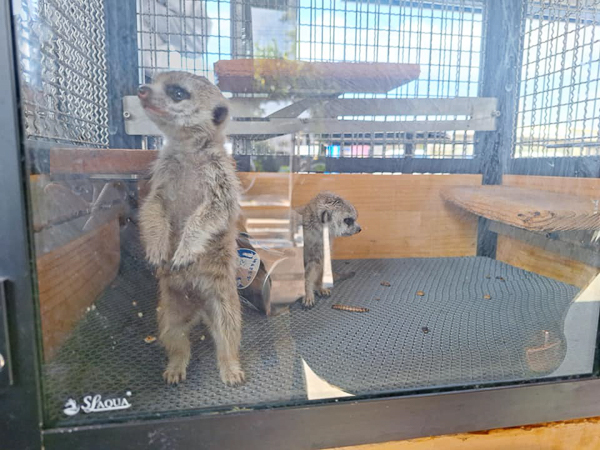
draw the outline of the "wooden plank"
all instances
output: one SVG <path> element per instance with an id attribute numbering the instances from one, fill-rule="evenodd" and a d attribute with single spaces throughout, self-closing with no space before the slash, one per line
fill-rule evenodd
<path id="1" fill-rule="evenodd" d="M 546 449 L 559 450 L 595 450 L 600 448 L 600 418 L 586 419 L 526 426 L 452 435 L 426 437 L 401 441 L 395 441 L 346 447 L 339 447 L 331 450 L 434 450 L 438 449 L 449 450 L 500 450 L 509 449 L 532 450 Z"/>
<path id="2" fill-rule="evenodd" d="M 281 135 L 297 133 L 316 133 L 320 134 L 351 133 L 402 132 L 423 132 L 465 130 L 495 130 L 495 117 L 477 118 L 461 120 L 450 120 L 428 121 L 424 120 L 406 121 L 382 121 L 360 120 L 314 119 L 273 119 L 257 121 L 230 121 L 225 132 L 231 136 L 274 135 Z"/>
<path id="3" fill-rule="evenodd" d="M 54 174 L 68 173 L 87 174 L 138 174 L 142 175 L 146 174 L 151 164 L 156 159 L 157 151 L 132 149 L 100 149 L 78 148 L 52 148 L 50 151 L 50 172 Z"/>
<path id="4" fill-rule="evenodd" d="M 557 254 L 544 249 L 507 236 L 499 235 L 498 240 L 497 259 L 513 266 L 558 280 L 581 288 L 587 285 L 599 272 L 597 268 L 589 266 L 583 263 Z"/>
<path id="5" fill-rule="evenodd" d="M 567 235 L 574 233 L 578 235 L 578 239 L 566 240 L 562 240 L 553 237 L 559 233 L 544 233 L 527 231 L 514 227 L 496 222 L 491 222 L 490 229 L 494 232 L 518 240 L 564 257 L 564 258 L 578 261 L 592 267 L 600 268 L 600 243 L 596 244 L 589 243 L 591 237 L 587 236 L 587 240 L 589 247 L 584 246 L 584 241 L 581 239 L 580 232 L 561 232 L 560 235 Z"/>
<path id="6" fill-rule="evenodd" d="M 535 231 L 593 230 L 600 229 L 600 211 L 598 200 L 587 197 L 507 186 L 482 186 L 478 187 L 467 186 L 450 188 L 442 194 L 446 200 L 470 212 L 482 217 L 528 230 Z"/>
<path id="7" fill-rule="evenodd" d="M 419 66 L 414 64 L 384 63 L 311 62 L 276 59 L 235 59 L 218 61 L 214 66 L 218 86 L 222 91 L 236 93 L 295 93 L 314 94 L 354 92 L 384 93 L 418 78 L 420 71 Z"/>
<path id="8" fill-rule="evenodd" d="M 581 287 L 585 286 L 586 280 L 592 277 L 595 272 L 594 267 L 552 251 L 553 249 L 530 245 L 518 245 L 521 241 L 503 237 L 498 244 L 498 253 L 504 261 L 553 278 Z M 503 179 L 504 185 L 570 195 L 593 198 L 600 198 L 600 179 L 588 178 L 512 175 L 505 175 Z"/>
<path id="9" fill-rule="evenodd" d="M 427 115 L 458 116 L 463 115 L 478 118 L 494 118 L 497 105 L 496 98 L 458 97 L 456 98 L 443 98 L 435 99 L 431 98 L 407 99 L 337 99 L 326 102 L 323 106 L 323 111 L 326 116 L 366 116 L 370 115 L 379 116 L 400 116 L 411 115 L 418 116 Z"/>
<path id="10" fill-rule="evenodd" d="M 117 219 L 74 240 L 59 248 L 37 258 L 37 271 L 39 298 L 45 359 L 50 359 L 84 314 L 86 310 L 116 276 L 120 260 L 119 227 Z"/>
<path id="11" fill-rule="evenodd" d="M 277 113 L 273 113 L 270 118 L 262 120 L 229 120 L 225 131 L 228 136 L 264 136 L 273 136 L 297 133 L 330 133 L 399 132 L 425 132 L 463 130 L 473 130 L 477 131 L 496 130 L 496 118 L 491 115 L 474 116 L 468 119 L 442 120 L 386 121 L 325 119 L 321 118 L 304 119 L 279 117 Z M 126 113 L 125 128 L 128 135 L 162 135 L 160 131 L 144 112 L 137 97 L 125 97 L 124 101 Z M 281 113 L 284 115 L 291 110 L 295 113 L 304 107 L 296 108 L 291 106 Z M 464 103 L 459 98 L 459 104 Z M 374 106 L 368 108 L 375 110 Z"/>
<path id="12" fill-rule="evenodd" d="M 346 157 L 337 158 L 329 157 L 325 157 L 326 169 L 329 172 L 352 173 L 373 173 L 377 172 L 410 174 L 415 173 L 425 173 L 474 174 L 479 173 L 480 161 L 476 159 L 431 158 L 380 158 L 372 157 L 368 158 Z"/>

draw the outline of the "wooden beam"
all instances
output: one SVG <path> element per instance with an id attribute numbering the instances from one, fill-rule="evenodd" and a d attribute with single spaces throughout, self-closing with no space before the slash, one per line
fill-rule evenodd
<path id="1" fill-rule="evenodd" d="M 298 115 L 312 103 L 307 100 L 299 106 L 291 105 L 260 120 L 244 120 L 248 117 L 240 117 L 235 109 L 235 101 L 233 105 L 232 116 L 242 120 L 232 120 L 227 123 L 226 134 L 230 136 L 252 138 L 300 133 L 332 134 L 336 133 L 431 132 L 461 130 L 487 131 L 496 129 L 496 119 L 489 110 L 494 103 L 494 99 L 480 99 L 486 101 L 472 103 L 470 112 L 474 114 L 457 114 L 471 117 L 464 119 L 398 121 L 364 120 L 340 120 L 333 118 L 319 118 L 301 119 L 294 117 L 281 117 L 291 115 Z M 425 99 L 411 101 L 414 108 L 407 112 L 402 107 L 408 108 L 409 103 L 402 101 L 398 103 L 394 100 L 390 103 L 383 102 L 386 106 L 379 115 L 388 113 L 398 115 L 425 115 L 440 114 L 433 111 L 451 111 L 453 102 L 461 108 L 468 106 L 465 99 L 445 99 L 440 107 L 436 107 L 437 100 Z M 134 96 L 126 96 L 123 100 L 125 115 L 125 129 L 129 135 L 162 135 L 160 131 L 144 112 L 138 98 Z M 382 99 L 361 100 L 366 104 L 375 102 L 367 109 L 371 114 L 362 111 L 361 115 L 373 115 L 377 113 L 377 107 L 382 105 Z M 324 109 L 323 116 L 334 115 L 335 109 L 330 111 Z M 472 109 L 480 103 L 485 105 L 484 109 Z M 356 105 L 350 111 L 358 109 Z M 354 115 L 349 112 L 343 114 Z M 443 115 L 451 115 L 447 112 Z"/>
<path id="2" fill-rule="evenodd" d="M 455 98 L 426 98 L 404 99 L 339 99 L 331 100 L 324 104 L 323 110 L 327 116 L 357 116 L 374 115 L 378 116 L 391 115 L 418 115 L 467 116 L 477 118 L 494 118 L 497 110 L 497 102 L 496 98 L 464 97 Z"/>
<path id="3" fill-rule="evenodd" d="M 441 193 L 444 199 L 470 212 L 482 217 L 531 231 L 596 230 L 600 229 L 600 215 L 599 200 L 593 198 L 506 186 L 461 186 L 449 188 Z"/>

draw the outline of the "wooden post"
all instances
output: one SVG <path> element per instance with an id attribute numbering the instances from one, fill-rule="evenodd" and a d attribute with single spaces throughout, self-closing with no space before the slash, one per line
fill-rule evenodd
<path id="1" fill-rule="evenodd" d="M 106 50 L 109 121 L 109 148 L 141 148 L 141 137 L 126 135 L 125 126 L 123 112 L 123 97 L 127 95 L 135 95 L 139 84 L 139 70 L 137 40 L 137 21 L 136 0 L 104 0 L 106 32 Z"/>
<path id="2" fill-rule="evenodd" d="M 518 101 L 522 54 L 521 46 L 524 21 L 523 12 L 524 0 L 486 0 L 484 12 L 484 36 L 483 65 L 481 73 L 481 85 L 479 97 L 494 97 L 498 99 L 497 120 L 496 130 L 491 132 L 476 132 L 475 152 L 481 163 L 482 184 L 501 184 L 504 171 L 509 167 L 515 132 L 516 116 L 516 106 Z M 495 258 L 497 238 L 497 234 L 489 230 L 489 220 L 480 217 L 478 230 L 477 255 Z"/>

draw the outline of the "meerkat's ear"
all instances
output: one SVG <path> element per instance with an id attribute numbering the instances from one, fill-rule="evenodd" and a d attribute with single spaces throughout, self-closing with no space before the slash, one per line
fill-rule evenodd
<path id="1" fill-rule="evenodd" d="M 332 215 L 331 211 L 327 210 L 324 210 L 321 214 L 321 221 L 323 224 L 332 220 Z"/>
<path id="2" fill-rule="evenodd" d="M 215 125 L 219 125 L 223 123 L 226 119 L 228 114 L 228 108 L 225 106 L 221 105 L 221 106 L 214 107 L 212 117 L 213 115 L 213 122 Z"/>

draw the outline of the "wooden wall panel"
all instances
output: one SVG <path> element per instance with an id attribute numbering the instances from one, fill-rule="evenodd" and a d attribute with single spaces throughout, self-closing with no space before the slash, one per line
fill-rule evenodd
<path id="1" fill-rule="evenodd" d="M 115 219 L 106 224 L 50 252 L 40 256 L 37 260 L 37 272 L 40 308 L 45 358 L 49 359 L 85 313 L 87 309 L 117 275 L 120 259 L 119 222 Z"/>
<path id="2" fill-rule="evenodd" d="M 359 235 L 335 240 L 334 258 L 377 258 L 467 256 L 475 255 L 476 247 L 477 222 L 474 216 L 463 214 L 458 210 L 447 205 L 442 199 L 440 193 L 449 186 L 460 185 L 480 185 L 481 175 L 391 175 L 345 174 L 328 175 L 316 174 L 295 174 L 293 180 L 292 207 L 302 206 L 320 191 L 327 190 L 334 191 L 353 203 L 359 212 L 358 220 L 364 230 Z"/>
<path id="3" fill-rule="evenodd" d="M 481 175 L 412 175 L 322 174 L 252 173 L 238 173 L 243 189 L 244 213 L 247 219 L 285 219 L 289 215 L 290 180 L 291 176 L 291 207 L 296 208 L 305 204 L 319 192 L 325 190 L 334 191 L 346 198 L 356 206 L 363 231 L 358 235 L 336 240 L 333 258 L 372 258 L 472 256 L 476 251 L 477 221 L 475 217 L 449 205 L 442 200 L 440 193 L 449 186 L 464 185 L 480 185 Z M 144 190 L 140 184 L 142 196 Z"/>
<path id="4" fill-rule="evenodd" d="M 593 267 L 528 244 L 522 241 L 499 235 L 497 258 L 506 263 L 580 287 L 584 287 L 594 275 L 598 273 L 597 269 Z M 514 175 L 505 175 L 503 181 L 505 185 L 536 189 L 600 199 L 600 179 L 588 178 L 554 177 Z"/>
<path id="5" fill-rule="evenodd" d="M 566 258 L 558 254 L 550 252 L 540 247 L 530 245 L 522 241 L 505 236 L 498 235 L 497 259 L 513 266 L 549 277 L 570 284 L 580 287 L 585 287 L 590 281 L 599 271 L 598 269 L 587 265 L 578 261 Z"/>

